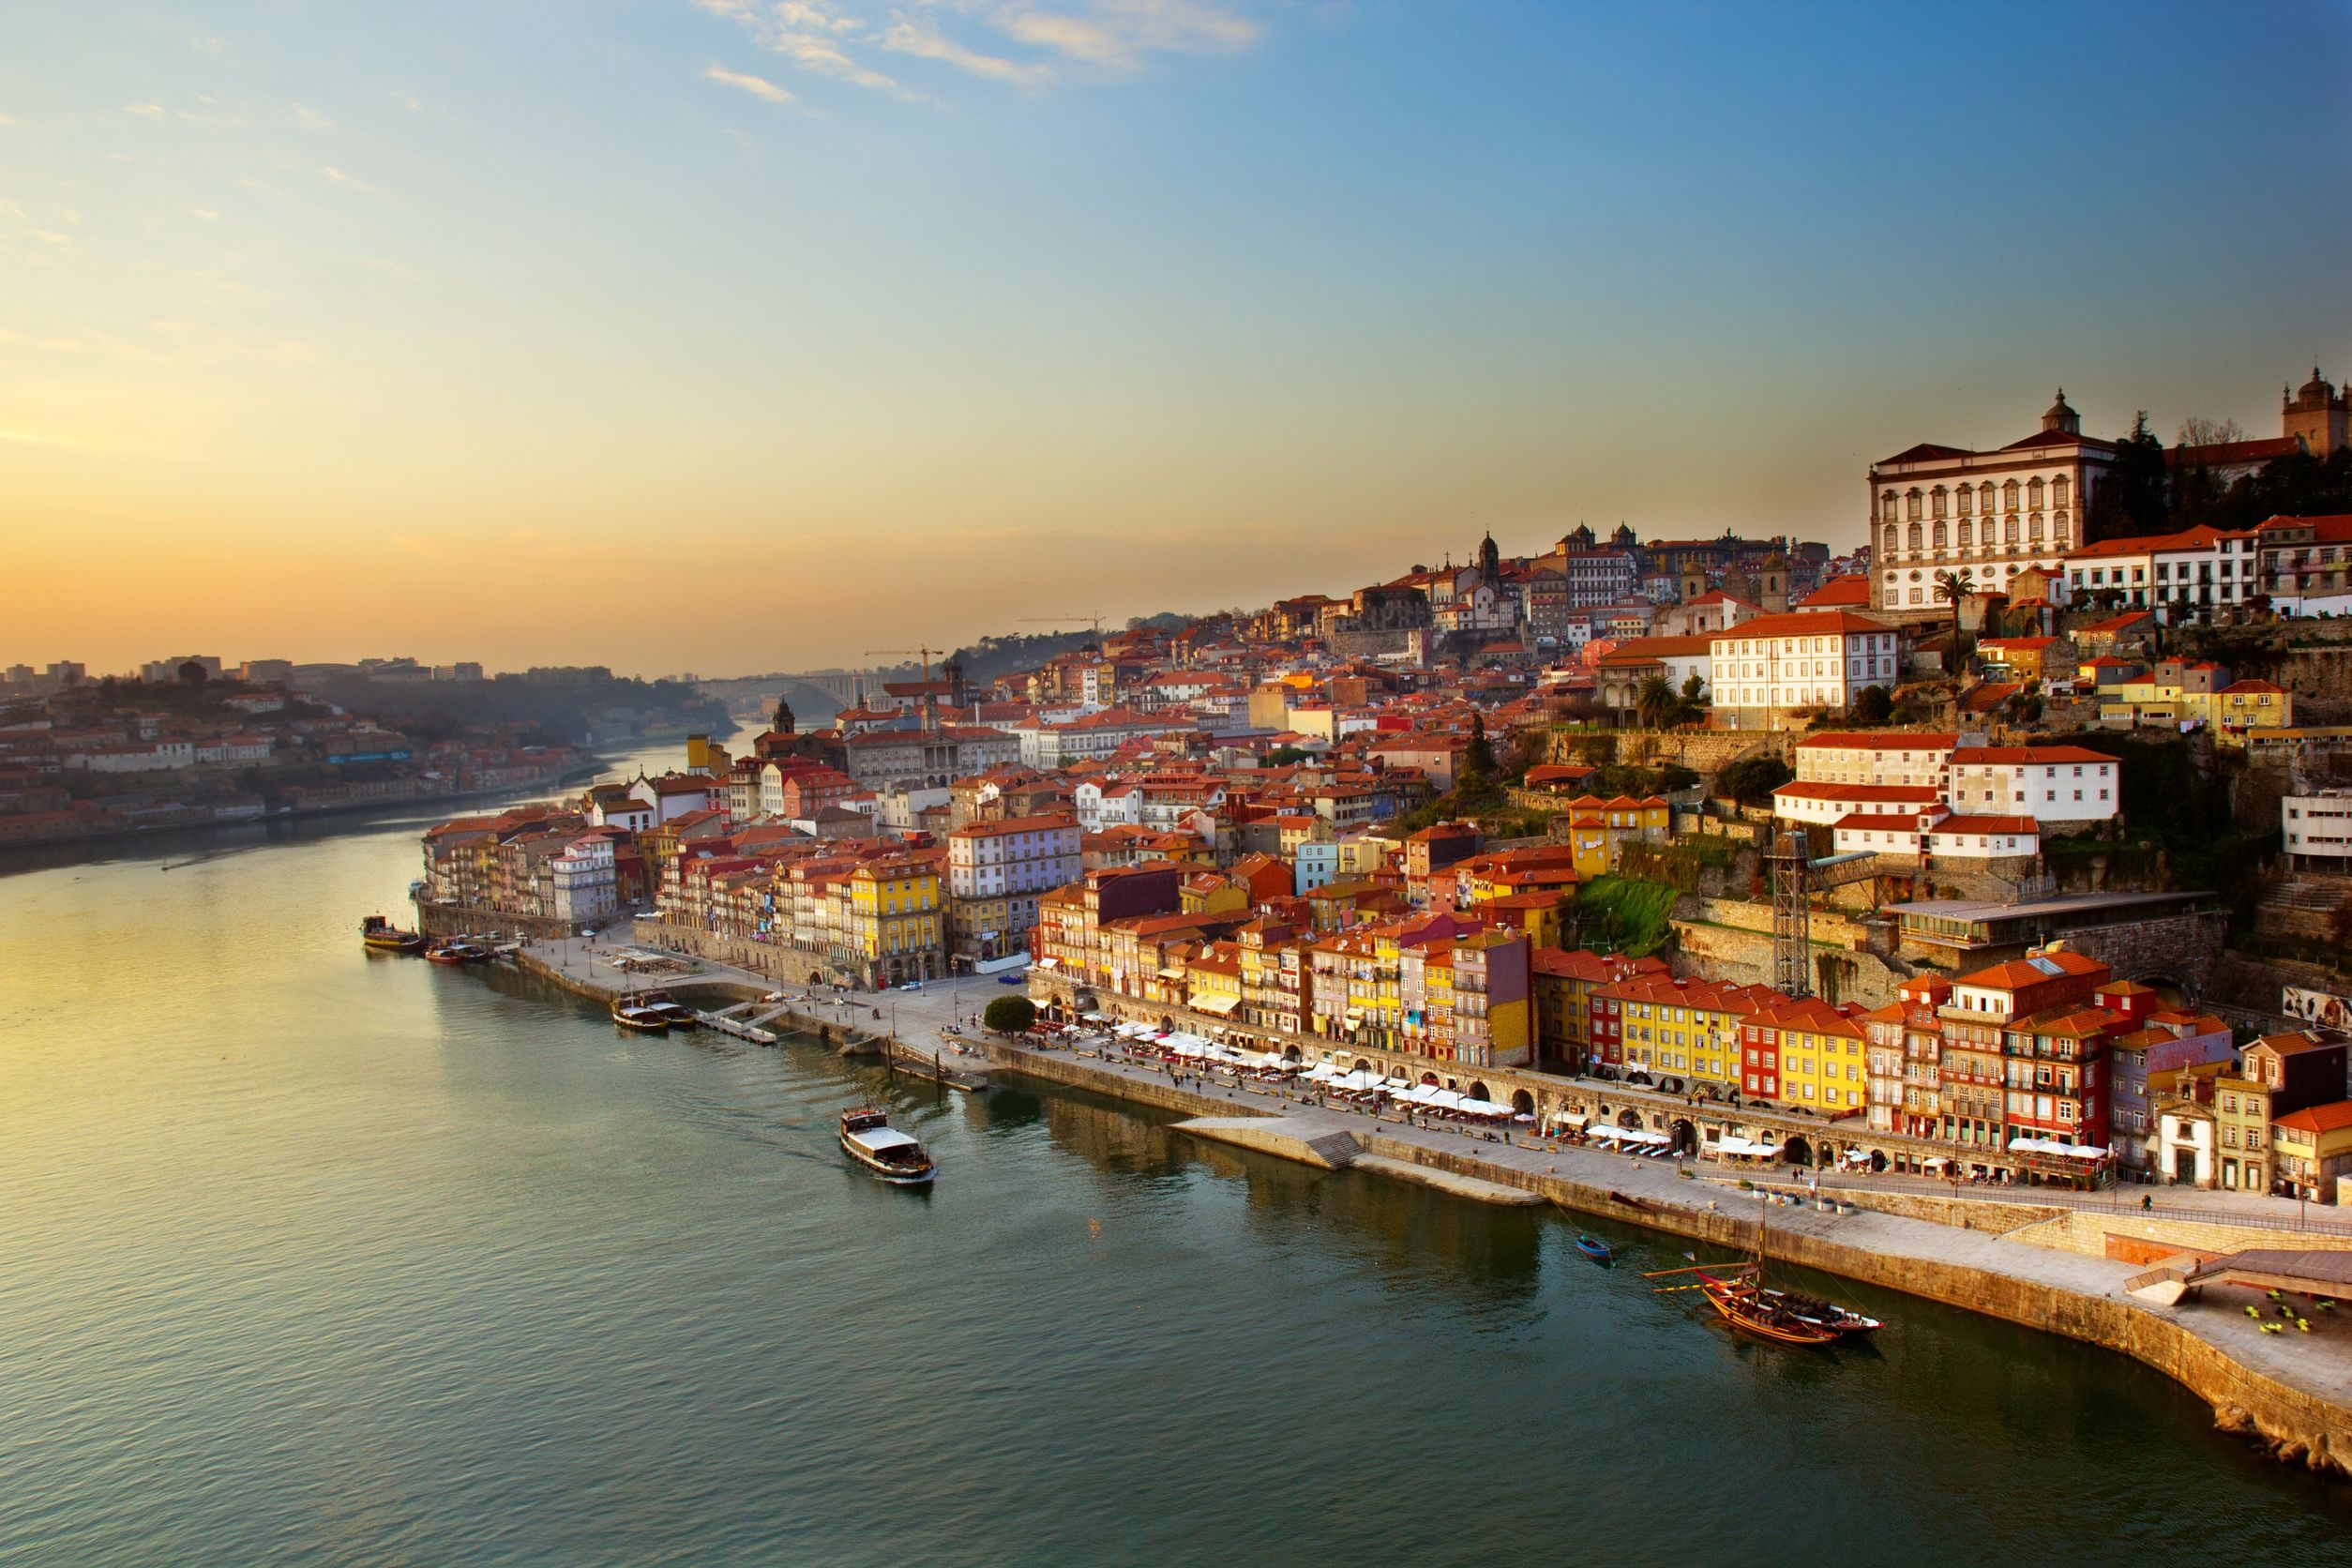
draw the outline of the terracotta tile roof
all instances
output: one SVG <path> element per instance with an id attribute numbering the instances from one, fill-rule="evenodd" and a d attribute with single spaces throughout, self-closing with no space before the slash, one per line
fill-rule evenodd
<path id="1" fill-rule="evenodd" d="M 1800 748 L 1932 751 L 1950 752 L 1958 743 L 1958 734 L 1953 732 L 1872 731 L 1868 732 L 1830 732 L 1808 736 L 1796 743 Z"/>
<path id="2" fill-rule="evenodd" d="M 2112 764 L 2117 761 L 2114 757 L 2083 747 L 2068 746 L 2050 746 L 1964 747 L 1953 750 L 1950 759 L 1952 766 L 2025 764 L 2029 765 L 2052 765 L 2065 763 L 2098 763 Z"/>
<path id="3" fill-rule="evenodd" d="M 1740 639 L 1767 639 L 1889 632 L 1893 629 L 1889 624 L 1843 610 L 1803 611 L 1763 616 L 1706 636 L 1710 643 Z"/>

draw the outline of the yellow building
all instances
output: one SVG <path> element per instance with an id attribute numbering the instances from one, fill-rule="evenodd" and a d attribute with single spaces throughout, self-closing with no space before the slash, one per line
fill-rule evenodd
<path id="1" fill-rule="evenodd" d="M 2338 1202 L 2342 1178 L 2352 1174 L 2352 1101 L 2337 1101 L 2279 1116 L 2270 1127 L 2276 1174 L 2286 1187 L 2300 1197 L 2325 1203 Z"/>
<path id="2" fill-rule="evenodd" d="M 2293 694 L 2269 682 L 2252 679 L 2226 681 L 2227 672 L 2209 665 L 2179 665 L 2166 660 L 2149 674 L 2105 687 L 2100 692 L 2100 716 L 2103 722 L 2145 725 L 2203 724 L 2222 742 L 2242 742 L 2248 731 L 2278 730 L 2293 725 Z"/>
<path id="3" fill-rule="evenodd" d="M 1777 1052 L 1778 1100 L 1832 1115 L 1863 1111 L 1867 1102 L 1867 1058 L 1863 1022 L 1817 999 L 1779 1002 L 1757 1010 L 1745 1023 L 1760 1049 Z"/>
<path id="4" fill-rule="evenodd" d="M 1758 997 L 1775 995 L 1758 988 L 1655 974 L 1636 977 L 1606 986 L 1600 992 L 1617 1004 L 1622 1063 L 1628 1072 L 1646 1072 L 1654 1082 L 1668 1079 L 1738 1087 L 1743 1025 L 1758 1006 Z"/>
<path id="5" fill-rule="evenodd" d="M 848 946 L 857 957 L 866 984 L 877 986 L 942 977 L 945 974 L 943 912 L 941 906 L 939 872 L 931 864 L 911 859 L 889 859 L 861 865 L 848 879 Z"/>

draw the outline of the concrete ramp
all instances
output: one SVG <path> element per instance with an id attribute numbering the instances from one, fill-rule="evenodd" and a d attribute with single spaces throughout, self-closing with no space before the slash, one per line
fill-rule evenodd
<path id="1" fill-rule="evenodd" d="M 1365 1153 L 1356 1157 L 1352 1168 L 1418 1184 L 1455 1196 L 1503 1206 L 1533 1206 L 1545 1204 L 1549 1200 L 1538 1193 L 1477 1177 L 1460 1174 L 1383 1155 Z"/>
<path id="2" fill-rule="evenodd" d="M 1343 1168 L 1360 1160 L 1362 1148 L 1352 1134 L 1303 1120 L 1284 1117 L 1239 1117 L 1235 1118 L 1198 1118 L 1176 1123 L 1174 1129 L 1211 1140 L 1244 1148 L 1323 1168 Z"/>
<path id="3" fill-rule="evenodd" d="M 2154 1267 L 2124 1281 L 2123 1289 L 2133 1297 L 2156 1304 L 2171 1306 L 2181 1299 L 2203 1259 L 2195 1253 L 2181 1253 L 2166 1259 Z"/>

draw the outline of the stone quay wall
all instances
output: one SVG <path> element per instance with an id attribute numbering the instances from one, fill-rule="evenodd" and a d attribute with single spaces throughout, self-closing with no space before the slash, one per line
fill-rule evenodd
<path id="1" fill-rule="evenodd" d="M 499 932 L 544 940 L 559 939 L 571 934 L 565 923 L 556 918 L 516 914 L 480 907 L 430 901 L 420 896 L 414 900 L 417 912 L 418 928 L 423 935 L 435 938 L 473 933 Z"/>

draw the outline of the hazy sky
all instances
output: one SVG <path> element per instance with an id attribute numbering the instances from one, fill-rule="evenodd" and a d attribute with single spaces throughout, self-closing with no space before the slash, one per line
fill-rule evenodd
<path id="1" fill-rule="evenodd" d="M 1921 439 L 1994 445 L 2027 432 L 2058 384 L 2098 434 L 2200 413 L 2275 434 L 2281 382 L 2352 371 L 2352 5 L 1952 7 L 1199 0 L 690 0 L 114 6 L 13 5 L 0 26 L 0 524 L 8 548 L 0 662 L 77 657 L 109 669 L 173 652 L 337 659 L 376 654 L 719 673 L 858 662 L 864 649 L 951 643 L 1031 617 L 1205 609 L 1359 583 L 1495 535 L 1512 551 L 1541 548 L 1581 519 L 1656 535 L 1785 531 L 1859 541 L 1864 464 Z"/>

